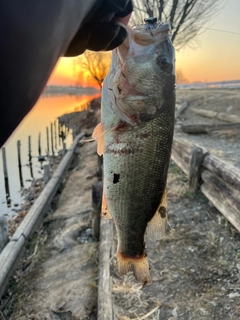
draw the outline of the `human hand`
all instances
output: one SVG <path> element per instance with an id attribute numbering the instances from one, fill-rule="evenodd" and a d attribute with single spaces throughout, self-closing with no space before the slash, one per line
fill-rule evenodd
<path id="1" fill-rule="evenodd" d="M 82 54 L 86 49 L 94 51 L 99 51 L 103 50 L 105 51 L 112 50 L 120 45 L 124 41 L 127 36 L 127 32 L 123 26 L 121 24 L 122 24 L 127 25 L 130 18 L 133 8 L 131 0 L 104 0 L 101 6 L 88 22 L 81 28 L 79 30 L 71 42 L 66 51 L 64 55 L 68 57 L 72 56 L 76 56 Z M 122 22 L 119 25 L 118 22 Z"/>

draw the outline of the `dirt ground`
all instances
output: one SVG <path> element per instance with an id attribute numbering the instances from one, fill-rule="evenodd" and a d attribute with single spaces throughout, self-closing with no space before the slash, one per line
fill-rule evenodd
<path id="1" fill-rule="evenodd" d="M 28 244 L 27 250 L 15 274 L 11 279 L 8 291 L 0 302 L 0 320 L 69 320 L 75 319 L 92 320 L 96 319 L 97 305 L 98 246 L 98 242 L 93 242 L 91 225 L 92 211 L 92 184 L 98 180 L 98 158 L 96 152 L 96 143 L 82 145 L 78 150 L 79 154 L 69 174 L 64 188 L 58 198 L 57 204 L 48 213 L 42 226 Z"/>
<path id="2" fill-rule="evenodd" d="M 181 320 L 204 320 L 212 319 L 221 320 L 230 319 L 235 320 L 240 319 L 240 234 L 208 201 L 199 191 L 194 195 L 189 193 L 186 175 L 171 161 L 169 169 L 167 188 L 168 192 L 169 226 L 165 237 L 156 243 L 147 239 L 147 251 L 150 263 L 153 281 L 152 285 L 141 288 L 141 285 L 137 285 L 132 275 L 126 275 L 123 281 L 117 274 L 115 257 L 112 264 L 113 272 L 113 284 L 114 307 L 116 319 L 126 320 L 130 319 Z M 220 157 L 234 165 L 240 168 L 240 147 L 239 136 L 240 130 L 213 132 L 209 134 L 193 135 L 188 135 L 181 132 L 181 124 L 210 124 L 221 123 L 220 120 L 204 118 L 195 114 L 191 109 L 198 108 L 240 115 L 240 90 L 178 90 L 177 95 L 177 101 L 179 105 L 187 101 L 188 106 L 176 121 L 175 136 L 183 138 L 206 148 L 213 154 Z"/>
<path id="3" fill-rule="evenodd" d="M 239 139 L 240 129 L 215 131 L 208 134 L 193 135 L 181 134 L 181 124 L 213 124 L 228 123 L 214 118 L 212 119 L 200 116 L 192 111 L 193 108 L 215 111 L 219 113 L 223 113 L 240 116 L 240 89 L 216 89 L 194 90 L 187 89 L 189 90 L 177 90 L 177 102 L 180 104 L 186 101 L 188 106 L 176 121 L 175 135 L 191 141 L 196 144 L 201 145 L 211 151 L 211 153 L 240 168 L 240 146 Z"/>
<path id="4" fill-rule="evenodd" d="M 153 283 L 143 288 L 141 284 L 137 283 L 131 274 L 120 278 L 117 272 L 115 255 L 112 259 L 111 271 L 113 279 L 113 307 L 115 319 L 126 320 L 132 319 L 167 320 L 207 320 L 211 319 L 222 320 L 230 319 L 235 320 L 240 319 L 240 234 L 208 201 L 200 192 L 191 195 L 188 190 L 188 182 L 185 174 L 171 161 L 167 183 L 169 224 L 166 235 L 161 241 L 153 242 L 147 239 L 147 251 L 150 262 Z M 93 144 L 89 144 L 84 147 L 84 153 L 71 174 L 57 204 L 57 209 L 48 216 L 42 229 L 39 242 L 42 246 L 30 267 L 23 272 L 18 284 L 18 294 L 12 305 L 11 316 L 1 317 L 4 310 L 0 306 L 0 319 L 21 320 L 30 319 L 46 320 L 96 319 L 97 297 L 97 243 L 79 243 L 77 239 L 82 232 L 91 229 L 90 185 L 96 180 L 96 155 Z M 200 117 L 192 112 L 192 107 L 240 115 L 240 90 L 182 90 L 177 92 L 177 102 L 180 104 L 187 100 L 188 106 L 176 122 L 175 135 L 206 147 L 211 152 L 240 168 L 240 155 L 239 130 L 215 132 L 206 135 L 188 135 L 181 132 L 181 124 L 206 123 L 221 123 L 217 120 Z M 75 130 L 81 130 L 76 127 L 76 113 L 74 119 Z"/>
<path id="5" fill-rule="evenodd" d="M 186 176 L 171 161 L 168 178 L 168 187 L 169 225 L 166 236 L 158 242 L 147 241 L 147 251 L 150 264 L 153 283 L 141 289 L 141 285 L 137 285 L 133 276 L 126 276 L 123 281 L 117 276 L 115 257 L 113 261 L 113 281 L 114 309 L 116 313 L 116 319 L 149 319 L 174 320 L 231 319 L 238 320 L 240 313 L 240 235 L 214 207 L 213 208 L 199 191 L 196 195 L 189 194 Z M 143 317 L 152 311 L 154 311 L 150 316 Z"/>

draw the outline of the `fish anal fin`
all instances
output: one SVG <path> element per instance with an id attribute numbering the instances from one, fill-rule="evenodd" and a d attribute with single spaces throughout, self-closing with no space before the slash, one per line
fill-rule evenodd
<path id="1" fill-rule="evenodd" d="M 101 123 L 99 123 L 94 130 L 92 135 L 93 139 L 95 139 L 97 142 L 97 152 L 100 156 L 103 155 L 104 151 L 104 135 L 103 124 Z"/>
<path id="2" fill-rule="evenodd" d="M 155 214 L 152 219 L 148 222 L 147 229 L 147 233 L 149 238 L 154 241 L 159 240 L 165 235 L 165 234 L 167 223 L 168 216 L 167 215 L 167 197 L 166 188 L 163 193 L 161 201 L 159 206 Z"/>
<path id="3" fill-rule="evenodd" d="M 150 272 L 149 264 L 147 256 L 145 250 L 144 251 L 141 257 L 131 257 L 125 256 L 125 255 L 118 251 L 117 254 L 117 259 L 118 271 L 120 275 L 124 275 L 131 271 L 133 271 L 136 280 L 143 283 L 143 285 L 150 284 L 152 283 Z"/>
<path id="4" fill-rule="evenodd" d="M 108 209 L 108 208 L 105 196 L 104 195 L 103 193 L 102 200 L 102 217 L 106 218 L 107 219 L 112 219 L 112 217 Z"/>

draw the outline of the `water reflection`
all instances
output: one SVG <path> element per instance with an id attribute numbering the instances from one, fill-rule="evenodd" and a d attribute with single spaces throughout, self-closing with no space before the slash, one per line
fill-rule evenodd
<path id="1" fill-rule="evenodd" d="M 56 96 L 42 96 L 34 107 L 25 118 L 5 144 L 3 149 L 0 150 L 0 215 L 6 214 L 11 217 L 13 209 L 18 209 L 21 202 L 22 202 L 21 189 L 29 187 L 34 179 L 42 178 L 44 164 L 47 164 L 49 155 L 57 154 L 63 148 L 69 148 L 72 142 L 72 136 L 70 131 L 64 126 L 58 124 L 58 117 L 66 113 L 70 113 L 76 111 L 80 111 L 88 108 L 88 104 L 92 99 L 100 96 L 100 93 L 89 95 L 82 95 L 76 96 L 72 95 Z M 3 157 L 6 157 L 6 165 L 8 176 L 7 182 L 6 180 L 3 162 Z"/>

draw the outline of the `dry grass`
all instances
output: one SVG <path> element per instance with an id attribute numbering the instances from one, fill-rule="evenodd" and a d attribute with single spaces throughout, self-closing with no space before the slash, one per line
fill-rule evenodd
<path id="1" fill-rule="evenodd" d="M 122 279 L 113 278 L 113 282 L 114 310 L 116 319 L 121 320 L 145 320 L 143 319 L 155 320 L 159 319 L 159 313 L 160 307 L 162 303 L 156 299 L 150 296 L 144 292 L 142 284 L 136 283 L 135 277 L 130 273 L 123 277 L 123 281 Z"/>

